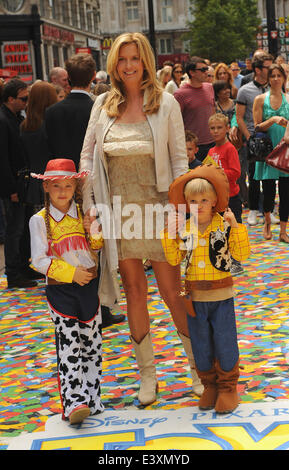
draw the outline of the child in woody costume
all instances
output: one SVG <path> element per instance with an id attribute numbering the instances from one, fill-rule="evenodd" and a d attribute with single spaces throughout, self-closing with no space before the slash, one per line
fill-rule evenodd
<path id="1" fill-rule="evenodd" d="M 44 174 L 31 174 L 31 176 L 42 180 L 45 194 L 45 207 L 30 219 L 32 268 L 46 275 L 46 293 L 49 311 L 55 326 L 55 331 L 59 388 L 63 410 L 63 419 L 69 419 L 71 424 L 80 423 L 89 415 L 101 412 L 104 408 L 100 398 L 100 382 L 102 366 L 101 316 L 99 312 L 98 283 L 99 283 L 97 250 L 103 246 L 102 232 L 97 232 L 94 238 L 87 238 L 83 224 L 83 217 L 80 205 L 75 202 L 74 197 L 77 187 L 77 180 L 86 176 L 86 172 L 77 173 L 73 161 L 68 159 L 55 159 L 48 162 Z"/>
<path id="2" fill-rule="evenodd" d="M 170 221 L 162 236 L 162 243 L 168 262 L 173 265 L 179 264 L 187 255 L 187 263 L 185 277 L 185 299 L 190 336 L 198 374 L 205 389 L 199 401 L 199 407 L 206 410 L 214 408 L 217 413 L 230 413 L 238 406 L 237 384 L 239 376 L 239 357 L 233 295 L 233 281 L 230 273 L 231 257 L 240 261 L 244 260 L 251 254 L 246 226 L 237 222 L 233 213 L 228 207 L 229 193 L 229 184 L 226 175 L 222 169 L 213 165 L 202 165 L 177 178 L 170 186 L 169 201 L 177 208 L 181 203 L 188 211 L 197 205 L 198 226 L 190 224 L 192 220 L 185 221 L 185 216 L 178 212 L 174 212 L 174 216 L 169 219 L 177 224 L 178 234 L 173 237 L 173 225 Z M 224 213 L 222 218 L 219 212 Z"/>

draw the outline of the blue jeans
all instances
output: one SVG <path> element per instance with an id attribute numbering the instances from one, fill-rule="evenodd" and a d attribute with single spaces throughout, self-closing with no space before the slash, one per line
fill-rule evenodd
<path id="1" fill-rule="evenodd" d="M 215 361 L 218 360 L 223 371 L 228 371 L 232 370 L 239 357 L 234 306 L 234 299 L 230 298 L 222 301 L 206 302 L 202 302 L 192 301 L 196 314 L 195 318 L 187 314 L 188 321 L 188 325 L 193 352 L 197 368 L 201 371 L 207 371 L 211 369 Z"/>

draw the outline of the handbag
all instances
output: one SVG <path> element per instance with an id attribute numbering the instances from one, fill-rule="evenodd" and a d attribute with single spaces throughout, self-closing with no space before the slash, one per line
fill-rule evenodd
<path id="1" fill-rule="evenodd" d="M 280 142 L 272 151 L 266 158 L 266 163 L 270 166 L 274 168 L 284 172 L 284 173 L 289 174 L 289 147 L 285 142 L 283 138 Z"/>
<path id="2" fill-rule="evenodd" d="M 255 161 L 265 162 L 265 158 L 272 152 L 273 148 L 272 142 L 269 136 L 264 132 L 260 132 L 255 130 L 255 131 L 250 137 L 247 143 L 248 152 L 247 153 L 247 157 L 249 162 L 257 162 Z"/>

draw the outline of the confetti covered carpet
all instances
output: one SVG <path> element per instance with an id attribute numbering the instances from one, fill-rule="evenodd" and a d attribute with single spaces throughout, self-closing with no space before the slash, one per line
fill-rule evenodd
<path id="1" fill-rule="evenodd" d="M 251 258 L 244 263 L 245 273 L 235 278 L 237 326 L 242 369 L 238 387 L 241 403 L 267 402 L 289 398 L 289 246 L 278 242 L 279 227 L 274 225 L 273 240 L 265 242 L 262 238 L 262 225 L 249 229 L 252 251 Z M 56 360 L 53 327 L 48 315 L 44 293 L 44 282 L 39 282 L 38 288 L 6 290 L 6 279 L 3 275 L 0 282 L 0 438 L 17 436 L 24 431 L 28 432 L 43 431 L 48 417 L 61 413 L 56 374 Z M 153 273 L 149 271 L 147 275 L 149 287 L 149 306 L 159 385 L 158 400 L 147 409 L 169 410 L 197 405 L 197 397 L 192 394 L 190 372 L 178 337 L 167 309 L 160 298 Z M 103 330 L 103 367 L 102 396 L 106 409 L 138 408 L 137 394 L 138 377 L 126 322 Z M 126 312 L 124 296 L 120 308 Z"/>

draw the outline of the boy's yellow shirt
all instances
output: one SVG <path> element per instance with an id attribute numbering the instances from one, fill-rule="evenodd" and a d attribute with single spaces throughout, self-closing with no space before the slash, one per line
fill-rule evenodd
<path id="1" fill-rule="evenodd" d="M 209 242 L 210 232 L 215 231 L 219 228 L 222 231 L 224 231 L 224 220 L 222 216 L 217 213 L 213 217 L 211 222 L 203 234 L 195 228 L 195 239 L 193 245 L 193 249 L 186 274 L 186 279 L 190 281 L 213 280 L 219 280 L 231 276 L 230 272 L 224 272 L 217 269 L 212 265 L 209 256 Z M 236 228 L 231 227 L 229 238 L 229 250 L 233 258 L 238 261 L 244 261 L 250 256 L 250 247 L 248 234 L 246 226 L 242 224 L 238 224 Z M 178 234 L 175 239 L 170 238 L 166 229 L 161 234 L 161 241 L 167 261 L 172 265 L 179 265 L 185 257 L 187 252 L 182 241 Z M 190 220 L 187 220 L 184 233 L 189 232 Z"/>

